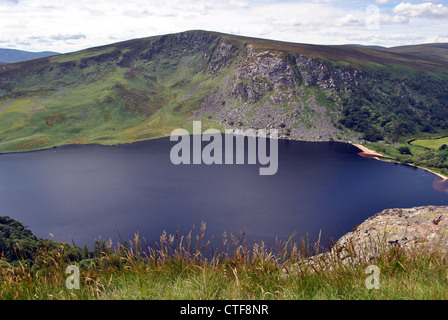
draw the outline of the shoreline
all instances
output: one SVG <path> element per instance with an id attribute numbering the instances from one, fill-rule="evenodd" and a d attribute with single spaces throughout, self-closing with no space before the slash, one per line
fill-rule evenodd
<path id="1" fill-rule="evenodd" d="M 277 140 L 287 141 L 310 142 L 332 142 L 347 143 L 359 149 L 361 152 L 357 153 L 361 156 L 381 161 L 395 163 L 410 166 L 416 168 L 422 169 L 433 174 L 442 179 L 442 182 L 448 181 L 448 177 L 444 175 L 427 168 L 414 165 L 415 164 L 403 163 L 392 160 L 380 153 L 366 147 L 358 143 L 354 143 L 350 141 L 347 142 L 343 141 L 332 141 L 322 140 L 318 141 L 302 140 L 288 138 L 282 137 L 278 137 Z M 49 150 L 74 145 L 95 145 L 99 146 L 112 147 L 122 145 L 131 144 L 139 142 L 148 141 L 166 138 L 170 136 L 160 136 L 152 138 L 138 140 L 131 142 L 115 143 L 111 144 L 103 143 L 80 143 L 66 144 L 56 145 L 39 149 L 32 150 L 16 151 L 4 152 L 0 152 L 0 155 L 14 154 L 27 153 Z"/>
<path id="2" fill-rule="evenodd" d="M 360 144 L 350 143 L 354 146 L 361 150 L 360 155 L 375 159 L 376 160 L 395 163 L 410 166 L 416 168 L 422 169 L 435 175 L 443 180 L 443 182 L 447 181 L 448 177 L 444 175 L 431 170 L 430 169 L 414 165 L 415 164 L 402 163 L 392 160 L 388 160 L 389 158 Z"/>

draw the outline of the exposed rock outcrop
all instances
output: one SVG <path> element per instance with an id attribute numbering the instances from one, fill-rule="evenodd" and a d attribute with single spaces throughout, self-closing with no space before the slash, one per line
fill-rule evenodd
<path id="1" fill-rule="evenodd" d="M 346 137 L 346 132 L 336 125 L 340 106 L 338 101 L 331 104 L 327 103 L 329 98 L 339 101 L 337 93 L 340 87 L 352 80 L 354 75 L 347 71 L 341 71 L 326 65 L 322 60 L 309 58 L 301 55 L 294 55 L 272 50 L 264 50 L 257 48 L 250 44 L 245 44 L 240 58 L 235 60 L 234 66 L 224 81 L 220 84 L 204 99 L 200 109 L 194 111 L 192 115 L 195 119 L 206 116 L 218 121 L 221 125 L 236 129 L 255 128 L 278 129 L 280 138 L 288 139 L 314 141 L 345 140 L 357 140 L 355 132 L 349 132 L 350 137 Z M 327 89 L 327 93 L 322 92 Z"/>
<path id="2" fill-rule="evenodd" d="M 410 253 L 416 250 L 423 250 L 429 253 L 448 254 L 448 206 L 423 206 L 414 208 L 400 209 L 387 209 L 371 217 L 340 238 L 329 251 L 314 255 L 299 262 L 283 269 L 283 277 L 288 277 L 307 270 L 313 272 L 323 269 L 332 269 L 336 267 L 345 266 L 355 267 L 361 264 L 375 264 L 375 260 L 380 258 L 391 249 L 400 250 Z"/>
<path id="3" fill-rule="evenodd" d="M 347 254 L 347 249 L 350 245 L 353 251 L 364 254 L 366 259 L 373 259 L 376 252 L 372 250 L 379 242 L 388 246 L 397 246 L 411 250 L 424 247 L 427 250 L 440 250 L 445 253 L 448 253 L 448 207 L 444 206 L 424 206 L 406 209 L 387 209 L 371 217 L 361 224 L 356 227 L 354 231 L 347 234 L 338 240 L 337 245 L 342 255 Z"/>

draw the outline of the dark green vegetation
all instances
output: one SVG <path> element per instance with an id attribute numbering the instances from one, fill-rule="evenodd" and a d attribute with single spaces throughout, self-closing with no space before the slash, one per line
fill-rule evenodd
<path id="1" fill-rule="evenodd" d="M 340 122 L 344 125 L 357 131 L 363 132 L 365 139 L 371 141 L 385 140 L 397 142 L 400 137 L 413 135 L 422 132 L 434 132 L 438 130 L 448 128 L 448 87 L 445 79 L 419 73 L 410 73 L 405 76 L 401 74 L 391 74 L 387 72 L 371 77 L 377 80 L 366 83 L 350 96 L 343 99 L 344 108 Z"/>
<path id="2" fill-rule="evenodd" d="M 1 49 L 0 47 L 0 64 L 3 63 L 14 63 L 18 62 L 31 60 L 50 56 L 58 55 L 60 53 L 45 51 L 47 52 L 31 52 L 19 50 L 11 49 Z"/>
<path id="3" fill-rule="evenodd" d="M 362 252 L 351 253 L 351 264 L 333 250 L 324 251 L 316 244 L 312 245 L 304 241 L 279 243 L 276 249 L 269 250 L 261 244 L 245 245 L 243 236 L 224 236 L 220 248 L 213 249 L 205 236 L 205 225 L 196 234 L 193 229 L 187 236 L 162 234 L 159 242 L 149 245 L 137 235 L 133 241 L 116 245 L 98 240 L 95 250 L 91 252 L 70 246 L 37 239 L 19 223 L 7 218 L 1 218 L 0 229 L 3 235 L 9 234 L 7 242 L 3 242 L 1 251 L 4 256 L 0 260 L 0 299 L 35 300 L 74 299 L 90 300 L 105 299 L 154 299 L 173 300 L 224 299 L 228 300 L 247 299 L 269 300 L 324 299 L 342 300 L 347 299 L 448 299 L 447 256 L 435 249 L 406 250 L 398 247 L 388 246 L 379 239 L 374 250 L 376 257 L 366 262 Z M 366 267 L 375 264 L 380 270 L 380 289 L 366 288 Z M 71 265 L 79 267 L 80 288 L 71 290 L 66 288 L 67 273 L 66 268 Z"/>
<path id="4" fill-rule="evenodd" d="M 448 127 L 448 85 L 448 65 L 445 52 L 446 46 L 440 45 L 433 55 L 429 46 L 417 54 L 409 48 L 379 50 L 356 46 L 321 46 L 291 43 L 235 36 L 203 31 L 191 31 L 182 33 L 132 40 L 58 56 L 0 66 L 0 152 L 35 150 L 64 144 L 83 143 L 117 144 L 169 135 L 173 129 L 183 127 L 191 131 L 191 120 L 202 120 L 204 130 L 211 126 L 220 129 L 227 127 L 240 128 L 278 127 L 281 137 L 293 139 L 345 141 L 349 140 L 394 141 L 423 132 L 433 132 Z"/>
<path id="5" fill-rule="evenodd" d="M 39 258 L 40 253 L 47 252 L 59 249 L 63 249 L 65 253 L 64 259 L 71 260 L 79 260 L 82 256 L 81 252 L 67 244 L 41 239 L 34 236 L 30 230 L 26 228 L 23 224 L 8 217 L 0 217 L 0 253 L 1 261 L 17 266 L 19 265 L 19 262 L 27 264 L 32 267 L 37 267 L 41 262 Z"/>
<path id="6" fill-rule="evenodd" d="M 384 155 L 386 160 L 395 161 L 400 163 L 409 164 L 420 167 L 427 168 L 437 173 L 448 176 L 448 154 L 447 139 L 446 137 L 448 130 L 443 129 L 436 133 L 418 133 L 412 137 L 410 136 L 404 136 L 400 138 L 396 142 L 390 143 L 383 141 L 365 144 L 366 146 Z"/>
<path id="7" fill-rule="evenodd" d="M 345 107 L 340 123 L 363 133 L 366 140 L 373 141 L 383 140 L 397 142 L 402 136 L 411 136 L 421 133 L 433 133 L 439 130 L 448 128 L 447 116 L 448 112 L 448 87 L 446 83 L 446 73 L 443 77 L 430 66 L 431 62 L 438 64 L 441 72 L 446 72 L 448 63 L 448 44 L 423 44 L 425 45 L 405 46 L 391 48 L 371 47 L 375 50 L 399 55 L 404 59 L 411 61 L 415 58 L 415 65 L 409 65 L 411 69 L 403 70 L 404 62 L 401 67 L 392 62 L 387 69 L 375 68 L 370 69 L 372 80 L 359 87 L 355 93 L 343 101 Z M 428 63 L 427 67 L 420 65 L 419 59 L 424 59 Z"/>

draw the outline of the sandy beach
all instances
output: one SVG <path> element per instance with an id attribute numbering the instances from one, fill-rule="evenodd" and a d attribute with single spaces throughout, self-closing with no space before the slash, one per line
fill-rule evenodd
<path id="1" fill-rule="evenodd" d="M 351 144 L 358 148 L 363 152 L 359 153 L 363 156 L 373 157 L 379 159 L 384 158 L 384 155 L 381 154 L 362 145 L 358 144 L 355 144 L 353 143 Z"/>

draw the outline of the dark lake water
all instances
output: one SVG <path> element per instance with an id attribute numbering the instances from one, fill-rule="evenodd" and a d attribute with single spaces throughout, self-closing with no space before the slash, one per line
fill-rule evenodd
<path id="1" fill-rule="evenodd" d="M 323 238 L 331 237 L 337 239 L 370 216 L 387 208 L 433 205 L 447 205 L 448 194 L 434 190 L 433 183 L 437 178 L 426 170 L 364 158 L 358 155 L 359 149 L 345 143 L 319 143 L 279 141 L 278 173 L 271 176 L 259 176 L 259 165 L 173 165 L 170 160 L 170 150 L 175 143 L 166 138 L 112 147 L 91 145 L 70 146 L 30 153 L 0 155 L 0 215 L 9 216 L 25 224 L 39 237 L 50 238 L 50 232 L 56 240 L 92 245 L 99 237 L 119 242 L 119 233 L 123 240 L 133 239 L 136 232 L 149 241 L 158 240 L 163 231 L 174 234 L 178 228 L 184 235 L 195 225 L 197 230 L 202 222 L 206 223 L 206 236 L 221 239 L 223 232 L 237 234 L 244 230 L 246 242 L 262 241 L 271 246 L 277 237 L 286 241 L 294 232 L 296 240 L 307 235 L 315 240 L 321 230 Z"/>

